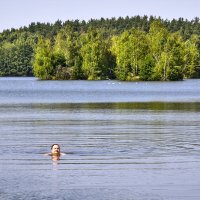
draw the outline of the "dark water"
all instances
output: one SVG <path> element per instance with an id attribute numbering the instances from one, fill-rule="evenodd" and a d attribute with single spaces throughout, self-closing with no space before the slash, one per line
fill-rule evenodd
<path id="1" fill-rule="evenodd" d="M 200 194 L 200 124 L 200 80 L 190 80 L 179 82 L 162 83 L 158 82 L 136 82 L 98 81 L 38 81 L 32 78 L 0 78 L 0 148 L 1 152 L 0 171 L 0 199 L 35 199 L 102 200 L 200 200 Z M 44 153 L 49 152 L 51 143 L 59 143 L 63 152 L 68 153 L 58 161 L 52 161 L 49 156 L 44 156 Z"/>

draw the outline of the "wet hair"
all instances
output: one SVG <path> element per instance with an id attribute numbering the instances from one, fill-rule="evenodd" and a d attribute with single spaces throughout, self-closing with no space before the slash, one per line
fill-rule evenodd
<path id="1" fill-rule="evenodd" d="M 57 145 L 60 149 L 60 145 L 58 144 L 52 144 L 51 147 L 52 150 L 53 148 L 53 146 Z"/>

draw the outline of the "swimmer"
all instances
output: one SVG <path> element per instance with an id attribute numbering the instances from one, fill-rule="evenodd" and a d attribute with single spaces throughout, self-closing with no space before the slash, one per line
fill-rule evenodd
<path id="1" fill-rule="evenodd" d="M 45 154 L 46 155 L 52 156 L 52 160 L 60 160 L 60 156 L 65 155 L 67 155 L 65 153 L 61 153 L 60 150 L 60 145 L 58 144 L 53 144 L 51 147 L 51 153 Z"/>

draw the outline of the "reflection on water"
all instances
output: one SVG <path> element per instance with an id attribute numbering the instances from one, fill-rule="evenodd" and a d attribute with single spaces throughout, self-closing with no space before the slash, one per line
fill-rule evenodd
<path id="1" fill-rule="evenodd" d="M 151 199 L 158 200 L 187 200 L 185 199 L 196 200 L 200 198 L 200 176 L 199 172 L 200 164 L 200 140 L 199 136 L 200 106 L 199 101 L 177 102 L 131 102 L 89 103 L 49 102 L 37 103 L 34 98 L 32 104 L 30 99 L 25 103 L 18 99 L 13 105 L 10 99 L 7 104 L 1 99 L 0 108 L 0 147 L 1 151 L 0 176 L 0 199 L 39 199 L 106 200 L 114 199 L 119 200 L 147 200 Z M 44 154 L 50 152 L 50 146 L 54 143 L 60 143 L 62 152 L 67 153 L 58 160 L 52 160 L 51 156 L 45 156 Z M 16 84 L 16 89 L 20 91 L 20 87 Z M 42 100 L 42 96 L 38 96 L 38 101 Z"/>

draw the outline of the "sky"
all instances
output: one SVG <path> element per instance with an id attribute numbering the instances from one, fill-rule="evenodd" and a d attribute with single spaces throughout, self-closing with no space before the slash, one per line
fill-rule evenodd
<path id="1" fill-rule="evenodd" d="M 48 22 L 53 23 L 58 20 L 65 21 L 70 20 L 74 20 L 78 19 L 87 21 L 91 19 L 109 18 L 116 17 L 116 18 L 129 16 L 130 17 L 138 15 L 142 16 L 146 15 L 149 16 L 151 15 L 155 17 L 159 16 L 163 19 L 169 19 L 167 20 L 177 19 L 181 17 L 185 19 L 191 20 L 195 17 L 200 17 L 200 0 L 0 0 L 0 32 L 6 29 L 15 28 L 19 28 L 24 26 L 28 26 L 32 22 Z"/>

